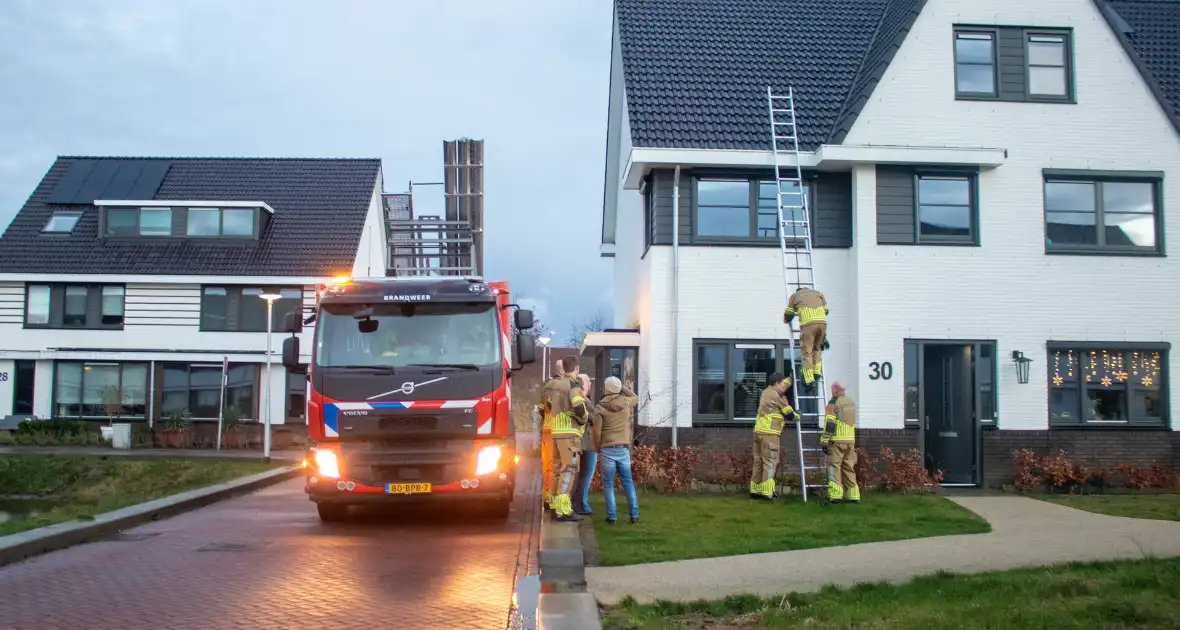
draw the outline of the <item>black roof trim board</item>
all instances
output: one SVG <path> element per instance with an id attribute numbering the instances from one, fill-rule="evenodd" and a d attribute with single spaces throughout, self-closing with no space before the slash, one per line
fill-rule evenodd
<path id="1" fill-rule="evenodd" d="M 868 102 L 884 74 L 893 61 L 928 0 L 895 0 L 883 12 L 873 39 L 846 99 L 841 113 L 834 123 L 828 138 L 828 144 L 841 144 L 852 128 L 864 106 Z"/>
<path id="2" fill-rule="evenodd" d="M 1115 0 L 1120 9 L 1107 0 L 1092 0 L 1099 10 L 1147 85 L 1176 131 L 1180 134 L 1180 3 L 1175 0 Z M 1138 34 L 1128 19 L 1129 15 L 1159 26 L 1159 15 L 1146 14 L 1142 15 L 1136 14 L 1140 7 L 1150 7 L 1155 8 L 1165 7 L 1172 11 L 1173 22 L 1169 25 L 1174 42 L 1161 41 L 1149 42 L 1150 32 Z M 1151 59 L 1162 74 L 1165 69 L 1171 69 L 1171 93 L 1165 93 L 1160 77 L 1149 66 L 1147 59 Z M 1144 50 L 1139 50 L 1131 38 L 1138 39 L 1141 34 L 1146 36 L 1140 45 Z"/>
<path id="3" fill-rule="evenodd" d="M 327 277 L 352 270 L 374 192 L 379 192 L 380 159 L 244 158 L 174 158 L 63 156 L 58 158 L 0 238 L 0 274 L 288 277 Z M 98 235 L 100 211 L 92 196 L 123 190 L 114 199 L 131 197 L 144 201 L 263 202 L 275 210 L 258 241 L 224 243 L 211 239 L 131 239 L 105 240 Z M 83 214 L 71 233 L 42 233 L 44 225 L 55 212 L 79 211 Z M 86 199 L 85 203 L 62 203 L 68 193 L 70 200 Z M 150 188 L 152 194 L 135 194 Z"/>

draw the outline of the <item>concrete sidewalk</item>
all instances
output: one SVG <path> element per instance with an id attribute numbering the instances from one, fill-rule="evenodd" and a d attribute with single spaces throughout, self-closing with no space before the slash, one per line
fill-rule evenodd
<path id="1" fill-rule="evenodd" d="M 614 567 L 587 567 L 587 586 L 600 602 L 612 605 L 628 594 L 644 604 L 658 599 L 676 601 L 713 600 L 736 594 L 774 595 L 818 590 L 828 583 L 847 587 L 860 582 L 903 582 L 917 576 L 944 570 L 959 573 L 973 573 L 1069 562 L 1180 556 L 1180 522 L 1135 519 L 1094 514 L 1024 497 L 1006 496 L 998 497 L 958 497 L 949 499 L 985 518 L 992 526 L 993 532 L 791 551 Z"/>

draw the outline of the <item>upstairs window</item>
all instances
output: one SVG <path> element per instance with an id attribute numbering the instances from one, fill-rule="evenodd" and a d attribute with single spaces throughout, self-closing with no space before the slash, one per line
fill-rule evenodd
<path id="1" fill-rule="evenodd" d="M 994 100 L 1016 102 L 1074 102 L 1071 33 L 1070 29 L 981 26 L 958 26 L 954 30 L 955 97 L 961 100 Z"/>
<path id="2" fill-rule="evenodd" d="M 81 217 L 81 212 L 75 212 L 61 211 L 54 213 L 44 226 L 42 231 L 48 233 L 69 233 L 73 231 Z"/>
<path id="3" fill-rule="evenodd" d="M 1084 172 L 1068 172 L 1046 170 L 1044 187 L 1045 233 L 1046 251 L 1052 253 L 1161 254 L 1162 250 L 1160 203 L 1162 176 L 1145 173 L 1140 176 L 1100 175 L 1088 175 Z"/>
<path id="4" fill-rule="evenodd" d="M 172 208 L 146 207 L 144 208 L 107 208 L 105 219 L 105 235 L 112 237 L 145 236 L 170 236 L 172 232 Z"/>
<path id="5" fill-rule="evenodd" d="M 956 90 L 959 94 L 993 96 L 996 94 L 995 34 L 986 32 L 978 32 L 964 31 L 955 33 Z"/>
<path id="6" fill-rule="evenodd" d="M 702 178 L 697 180 L 695 234 L 698 241 L 773 241 L 777 239 L 779 226 L 778 198 L 775 180 Z M 797 185 L 783 182 L 783 219 L 792 223 L 784 228 L 788 239 L 805 237 L 807 226 L 803 225 L 804 216 L 803 207 L 807 208 L 810 226 L 814 229 L 814 182 L 805 179 L 802 195 Z"/>
<path id="7" fill-rule="evenodd" d="M 125 290 L 123 285 L 81 284 L 28 284 L 26 291 L 25 326 L 31 328 L 123 329 L 125 315 Z"/>
<path id="8" fill-rule="evenodd" d="M 1027 38 L 1028 68 L 1028 91 L 1030 95 L 1060 97 L 1068 96 L 1068 72 L 1066 62 L 1066 38 L 1061 35 L 1046 35 L 1028 34 Z"/>
<path id="9" fill-rule="evenodd" d="M 200 327 L 202 331 L 246 332 L 265 332 L 267 328 L 266 316 L 268 303 L 260 296 L 264 294 L 277 294 L 281 297 L 273 303 L 272 332 L 298 332 L 301 328 L 303 297 L 302 287 L 224 286 L 204 286 L 202 293 Z M 297 313 L 294 331 L 286 327 L 286 315 L 292 312 Z"/>
<path id="10" fill-rule="evenodd" d="M 240 236 L 251 237 L 254 233 L 254 219 L 256 211 L 251 208 L 189 208 L 186 235 L 191 236 L 211 237 Z"/>

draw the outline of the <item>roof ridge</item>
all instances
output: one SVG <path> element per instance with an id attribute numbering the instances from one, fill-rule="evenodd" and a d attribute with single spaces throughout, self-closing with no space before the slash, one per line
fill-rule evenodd
<path id="1" fill-rule="evenodd" d="M 169 156 L 91 155 L 72 154 L 68 155 L 58 155 L 56 159 L 93 159 L 116 160 L 171 160 L 175 161 L 188 160 L 213 160 L 236 161 L 258 160 L 283 161 L 381 161 L 380 157 L 289 157 L 245 156 Z"/>

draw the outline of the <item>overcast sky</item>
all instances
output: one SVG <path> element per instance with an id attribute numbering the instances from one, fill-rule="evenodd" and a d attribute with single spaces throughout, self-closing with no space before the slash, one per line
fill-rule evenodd
<path id="1" fill-rule="evenodd" d="M 533 304 L 540 319 L 564 340 L 573 321 L 611 313 L 610 262 L 597 256 L 601 219 L 610 38 L 611 3 L 606 0 L 92 0 L 0 0 L 0 226 L 6 227 L 57 155 L 381 157 L 387 192 L 405 192 L 407 181 L 441 181 L 442 140 L 466 137 L 486 140 L 486 265 L 489 278 L 511 280 L 519 300 Z M 415 203 L 442 206 L 439 186 L 418 191 L 438 199 L 415 197 Z"/>

